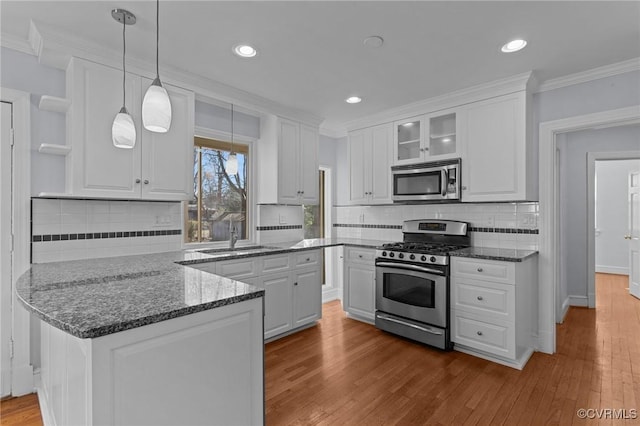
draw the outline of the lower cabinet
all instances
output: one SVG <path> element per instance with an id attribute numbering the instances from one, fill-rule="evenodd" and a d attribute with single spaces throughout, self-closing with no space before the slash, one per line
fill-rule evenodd
<path id="1" fill-rule="evenodd" d="M 375 314 L 375 266 L 374 262 L 375 254 L 375 249 L 370 249 L 351 247 L 345 247 L 343 309 L 351 316 L 355 319 L 358 319 L 373 323 Z"/>
<path id="2" fill-rule="evenodd" d="M 454 257 L 451 258 L 451 316 L 452 338 L 455 349 L 519 369 L 523 368 L 536 346 L 534 333 L 537 328 L 537 256 L 532 256 L 520 262 L 513 262 Z"/>
<path id="3" fill-rule="evenodd" d="M 306 250 L 301 252 L 253 257 L 191 265 L 195 268 L 238 280 L 265 289 L 264 305 L 264 336 L 266 340 L 312 323 L 322 318 L 322 250 Z"/>

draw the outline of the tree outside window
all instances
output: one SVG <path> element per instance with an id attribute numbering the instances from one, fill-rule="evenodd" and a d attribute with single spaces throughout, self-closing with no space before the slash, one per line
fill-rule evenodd
<path id="1" fill-rule="evenodd" d="M 230 225 L 233 224 L 237 231 L 238 239 L 247 239 L 248 233 L 247 210 L 247 174 L 248 146 L 235 143 L 232 149 L 237 153 L 238 165 L 238 171 L 234 174 L 228 174 L 225 165 L 231 151 L 231 143 L 196 137 L 195 141 L 193 177 L 194 181 L 194 197 L 188 204 L 185 216 L 186 220 L 186 230 L 185 234 L 186 242 L 211 242 L 228 240 L 230 236 Z"/>

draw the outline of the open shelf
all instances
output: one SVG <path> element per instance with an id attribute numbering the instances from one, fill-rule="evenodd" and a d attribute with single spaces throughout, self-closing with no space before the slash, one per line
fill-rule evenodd
<path id="1" fill-rule="evenodd" d="M 47 154 L 64 156 L 68 155 L 72 148 L 66 145 L 48 144 L 44 143 L 39 145 L 38 151 L 41 153 Z"/>
<path id="2" fill-rule="evenodd" d="M 43 95 L 40 99 L 39 105 L 39 109 L 49 111 L 62 113 L 66 113 L 71 105 L 71 101 L 68 99 L 51 96 L 47 95 Z"/>

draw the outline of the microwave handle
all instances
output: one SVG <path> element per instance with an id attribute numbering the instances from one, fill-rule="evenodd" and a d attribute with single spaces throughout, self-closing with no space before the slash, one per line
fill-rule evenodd
<path id="1" fill-rule="evenodd" d="M 448 173 L 446 169 L 442 169 L 441 172 L 441 183 L 442 181 L 441 188 L 441 194 L 443 197 L 447 195 L 448 181 Z"/>

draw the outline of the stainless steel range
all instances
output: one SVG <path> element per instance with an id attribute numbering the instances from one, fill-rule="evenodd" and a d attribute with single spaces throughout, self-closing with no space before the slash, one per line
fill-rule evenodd
<path id="1" fill-rule="evenodd" d="M 449 311 L 450 288 L 449 277 L 449 252 L 469 246 L 468 223 L 456 221 L 426 219 L 405 221 L 403 225 L 403 242 L 385 244 L 376 250 L 376 307 L 375 324 L 377 328 L 446 350 L 451 350 Z"/>

